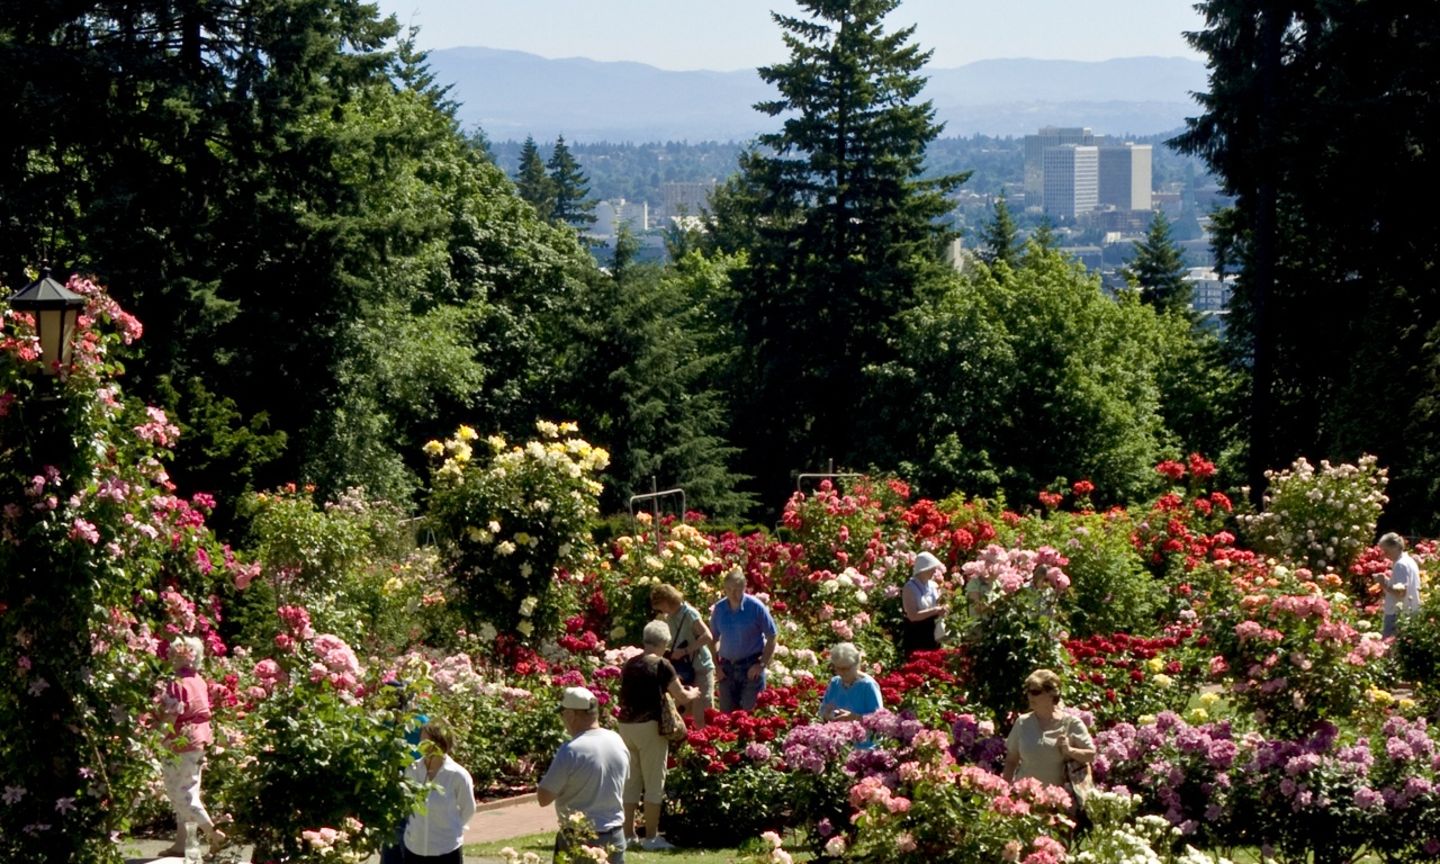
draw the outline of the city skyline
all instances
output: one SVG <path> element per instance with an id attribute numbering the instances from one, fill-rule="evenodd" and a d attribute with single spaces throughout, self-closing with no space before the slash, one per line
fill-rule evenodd
<path id="1" fill-rule="evenodd" d="M 731 71 L 782 61 L 788 55 L 769 13 L 798 14 L 794 0 L 728 0 L 724 3 L 702 3 L 691 0 L 630 0 L 612 5 L 575 0 L 531 0 L 525 4 L 492 0 L 377 0 L 382 13 L 395 14 L 402 26 L 419 26 L 418 46 L 426 50 L 471 46 L 522 51 L 550 58 L 583 57 L 596 60 L 641 62 L 662 69 Z M 985 59 L 1012 58 L 1095 60 L 1141 56 L 1198 58 L 1181 33 L 1202 26 L 1203 21 L 1186 0 L 1109 0 L 1096 6 L 1056 0 L 1030 0 L 1022 5 L 1025 15 L 1016 14 L 1016 7 L 945 0 L 909 0 L 890 16 L 891 28 L 916 25 L 915 42 L 933 52 L 931 67 L 950 68 Z M 560 22 L 566 26 L 537 26 L 537 22 Z"/>

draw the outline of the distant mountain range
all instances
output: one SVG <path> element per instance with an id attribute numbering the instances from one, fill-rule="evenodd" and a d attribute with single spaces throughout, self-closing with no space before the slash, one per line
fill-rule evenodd
<path id="1" fill-rule="evenodd" d="M 582 58 L 550 59 L 522 52 L 471 47 L 431 51 L 429 64 L 439 80 L 453 85 L 452 96 L 461 103 L 459 118 L 466 128 L 478 125 L 494 140 L 519 139 L 531 134 L 543 142 L 563 133 L 569 140 L 582 141 L 746 140 L 778 124 L 753 109 L 753 104 L 775 94 L 753 71 L 669 71 L 634 62 L 602 62 Z M 1179 58 L 1134 57 L 1098 62 L 1014 59 L 980 61 L 955 68 L 929 69 L 925 96 L 933 101 L 947 135 L 1024 135 L 1043 125 L 1088 126 L 1100 134 L 1143 135 L 1173 130 L 1198 111 L 1190 93 L 1206 89 L 1206 68 L 1198 61 Z"/>

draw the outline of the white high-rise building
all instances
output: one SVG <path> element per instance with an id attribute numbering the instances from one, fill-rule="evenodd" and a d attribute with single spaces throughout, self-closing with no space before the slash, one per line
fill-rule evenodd
<path id="1" fill-rule="evenodd" d="M 1086 127 L 1043 127 L 1036 134 L 1024 136 L 1024 187 L 1026 208 L 1043 207 L 1045 151 L 1049 148 L 1069 144 L 1088 146 L 1096 143 L 1093 131 Z"/>
<path id="2" fill-rule="evenodd" d="M 1147 211 L 1152 209 L 1152 179 L 1153 153 L 1151 145 L 1124 144 L 1099 147 L 1099 206 L 1104 207 L 1113 207 L 1118 210 Z"/>
<path id="3" fill-rule="evenodd" d="M 1099 147 L 1067 144 L 1048 148 L 1044 151 L 1043 174 L 1044 184 L 1043 189 L 1044 211 L 1049 215 L 1069 219 L 1096 209 L 1099 202 Z"/>
<path id="4" fill-rule="evenodd" d="M 589 232 L 600 236 L 609 237 L 618 236 L 622 226 L 628 227 L 630 231 L 637 233 L 648 230 L 650 226 L 648 202 L 629 202 L 622 198 L 598 202 L 595 211 L 596 220 Z"/>

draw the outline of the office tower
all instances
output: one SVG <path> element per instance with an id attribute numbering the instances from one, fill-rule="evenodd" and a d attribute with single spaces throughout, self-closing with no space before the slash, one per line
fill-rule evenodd
<path id="1" fill-rule="evenodd" d="M 1059 218 L 1072 219 L 1077 215 L 1095 210 L 1099 202 L 1099 147 L 1071 144 L 1045 148 L 1043 164 L 1043 196 L 1045 213 Z"/>
<path id="2" fill-rule="evenodd" d="M 1099 206 L 1131 211 L 1149 211 L 1152 207 L 1151 191 L 1153 155 L 1151 145 L 1124 144 L 1099 147 Z"/>
<path id="3" fill-rule="evenodd" d="M 1090 128 L 1076 127 L 1043 127 L 1034 135 L 1026 135 L 1024 141 L 1024 187 L 1026 208 L 1043 207 L 1045 151 L 1049 148 L 1069 144 L 1088 146 L 1096 143 L 1094 134 Z"/>

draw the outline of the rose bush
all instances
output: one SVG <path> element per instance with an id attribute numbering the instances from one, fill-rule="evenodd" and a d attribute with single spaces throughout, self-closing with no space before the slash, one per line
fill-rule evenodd
<path id="1" fill-rule="evenodd" d="M 564 593 L 554 590 L 555 583 L 594 555 L 589 546 L 589 521 L 597 515 L 600 484 L 596 477 L 608 463 L 608 453 L 579 438 L 574 423 L 537 422 L 540 438 L 513 446 L 497 435 L 480 442 L 471 427 L 460 426 L 452 439 L 425 444 L 426 451 L 435 461 L 428 515 L 440 539 L 449 571 L 458 589 L 458 601 L 474 622 L 489 622 L 502 632 L 517 633 L 529 643 L 555 633 L 567 612 Z"/>

